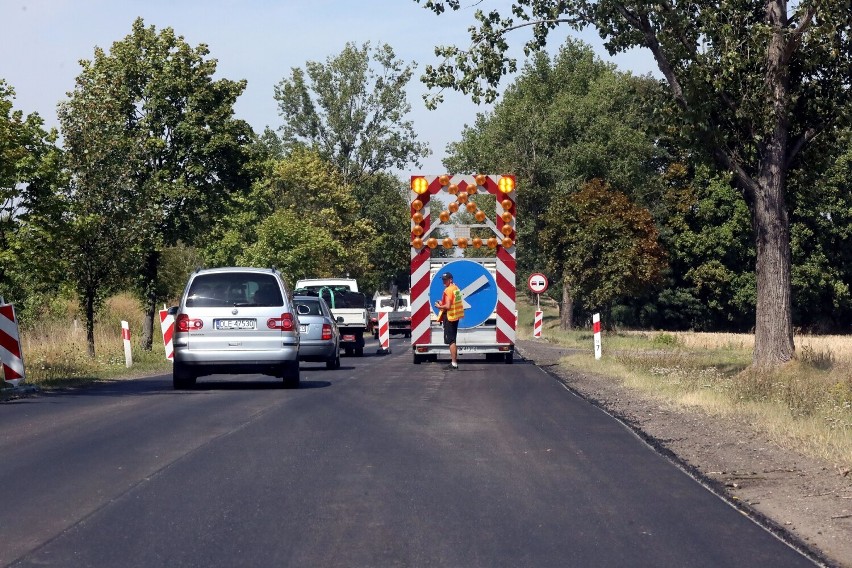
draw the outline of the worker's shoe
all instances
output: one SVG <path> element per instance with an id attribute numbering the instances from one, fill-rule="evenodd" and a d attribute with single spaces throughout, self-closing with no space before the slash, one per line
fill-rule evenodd
<path id="1" fill-rule="evenodd" d="M 458 366 L 458 365 L 449 364 L 446 368 L 448 370 L 453 371 L 457 371 L 459 367 Z"/>

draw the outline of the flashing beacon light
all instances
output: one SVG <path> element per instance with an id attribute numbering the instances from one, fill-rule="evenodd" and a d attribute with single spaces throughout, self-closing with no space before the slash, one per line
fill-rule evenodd
<path id="1" fill-rule="evenodd" d="M 505 224 L 501 229 L 501 231 L 504 235 L 508 237 L 513 232 L 513 228 L 510 224 Z"/>
<path id="2" fill-rule="evenodd" d="M 504 210 L 508 211 L 511 210 L 513 203 L 510 199 L 506 199 L 502 200 L 501 204 Z"/>
<path id="3" fill-rule="evenodd" d="M 468 242 L 467 238 L 463 237 L 459 237 L 457 241 L 457 245 L 458 247 L 463 249 L 467 247 L 468 246 Z"/>
<path id="4" fill-rule="evenodd" d="M 412 234 L 413 234 L 418 237 L 423 235 L 424 231 L 423 227 L 416 225 L 411 230 Z"/>
<path id="5" fill-rule="evenodd" d="M 482 239 L 479 237 L 474 237 L 472 240 L 472 244 L 474 248 L 480 248 L 483 244 Z"/>
<path id="6" fill-rule="evenodd" d="M 423 207 L 423 202 L 418 199 L 415 199 L 412 203 L 412 208 L 416 211 L 420 211 Z"/>
<path id="7" fill-rule="evenodd" d="M 497 238 L 495 237 L 490 237 L 487 241 L 487 246 L 492 249 L 496 248 L 497 244 Z"/>
<path id="8" fill-rule="evenodd" d="M 415 224 L 419 224 L 422 223 L 423 219 L 423 214 L 419 212 L 417 212 L 412 215 L 412 220 Z"/>
<path id="9" fill-rule="evenodd" d="M 448 175 L 444 174 L 444 175 L 439 176 L 439 182 L 441 186 L 446 186 L 449 184 L 450 178 Z"/>
<path id="10" fill-rule="evenodd" d="M 468 194 L 466 193 L 459 193 L 457 197 L 457 201 L 460 203 L 467 203 L 468 199 Z"/>
<path id="11" fill-rule="evenodd" d="M 426 241 L 426 245 L 431 249 L 435 249 L 437 246 L 437 239 L 433 237 L 431 237 Z"/>
<path id="12" fill-rule="evenodd" d="M 466 189 L 466 190 L 469 195 L 473 195 L 477 193 L 477 186 L 475 185 L 468 185 Z"/>
<path id="13" fill-rule="evenodd" d="M 506 223 L 511 223 L 512 219 L 512 215 L 510 211 L 504 211 L 501 215 L 502 220 Z"/>
<path id="14" fill-rule="evenodd" d="M 514 243 L 511 238 L 507 237 L 506 237 L 502 240 L 502 244 L 503 248 L 511 248 L 514 244 Z"/>
<path id="15" fill-rule="evenodd" d="M 481 223 L 484 222 L 487 216 L 486 215 L 483 211 L 479 210 L 475 213 L 475 217 L 477 221 Z"/>
<path id="16" fill-rule="evenodd" d="M 456 213 L 459 209 L 459 205 L 457 202 L 453 201 L 454 202 L 449 203 L 448 208 L 451 213 Z"/>
<path id="17" fill-rule="evenodd" d="M 511 193 L 515 188 L 515 180 L 511 177 L 505 176 L 500 179 L 498 183 L 498 187 L 501 192 L 505 194 Z"/>
<path id="18" fill-rule="evenodd" d="M 488 177 L 482 174 L 479 174 L 475 176 L 476 185 L 480 186 L 484 186 L 487 178 Z"/>
<path id="19" fill-rule="evenodd" d="M 468 202 L 466 206 L 467 211 L 470 213 L 474 214 L 478 209 L 477 204 L 474 202 Z"/>
<path id="20" fill-rule="evenodd" d="M 445 223 L 449 221 L 450 215 L 449 211 L 444 211 L 440 212 L 439 217 L 441 221 Z"/>
<path id="21" fill-rule="evenodd" d="M 454 195 L 458 193 L 459 189 L 459 188 L 457 184 L 450 184 L 447 190 L 450 194 Z"/>
<path id="22" fill-rule="evenodd" d="M 420 237 L 415 237 L 412 241 L 412 246 L 416 249 L 420 249 L 425 245 Z"/>
<path id="23" fill-rule="evenodd" d="M 444 248 L 449 249 L 453 247 L 453 240 L 449 237 L 447 237 L 443 239 L 442 244 Z"/>
<path id="24" fill-rule="evenodd" d="M 428 190 L 428 184 L 427 180 L 423 177 L 416 177 L 411 180 L 411 187 L 414 192 L 420 195 L 425 194 Z"/>

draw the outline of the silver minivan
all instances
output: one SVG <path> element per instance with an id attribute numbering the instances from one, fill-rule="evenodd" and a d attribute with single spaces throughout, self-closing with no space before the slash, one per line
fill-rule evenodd
<path id="1" fill-rule="evenodd" d="M 199 376 L 222 373 L 235 374 L 251 374 L 258 373 L 281 377 L 286 387 L 294 388 L 299 386 L 299 355 L 300 335 L 298 318 L 292 300 L 292 295 L 280 273 L 274 269 L 239 267 L 200 269 L 190 275 L 175 316 L 173 384 L 176 389 L 192 388 Z"/>

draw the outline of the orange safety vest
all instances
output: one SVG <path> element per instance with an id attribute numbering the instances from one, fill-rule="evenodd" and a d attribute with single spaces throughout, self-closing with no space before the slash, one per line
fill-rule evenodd
<path id="1" fill-rule="evenodd" d="M 461 290 L 454 284 L 452 284 L 446 288 L 444 292 L 444 296 L 450 295 L 452 299 L 451 307 L 447 311 L 446 316 L 449 321 L 457 321 L 463 318 L 464 314 L 463 299 L 462 300 Z"/>

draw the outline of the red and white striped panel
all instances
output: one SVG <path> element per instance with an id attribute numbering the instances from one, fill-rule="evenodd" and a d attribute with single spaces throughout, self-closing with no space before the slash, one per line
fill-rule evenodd
<path id="1" fill-rule="evenodd" d="M 163 337 L 166 358 L 170 360 L 174 360 L 173 334 L 174 336 L 174 316 L 170 315 L 167 310 L 160 310 L 159 315 L 161 323 L 161 329 Z"/>
<path id="2" fill-rule="evenodd" d="M 497 315 L 497 336 L 496 340 L 498 344 L 514 344 L 517 320 L 516 315 L 516 244 L 509 248 L 505 248 L 499 244 L 497 248 L 497 268 L 496 281 L 498 290 Z M 517 236 L 515 225 L 517 209 L 516 198 L 516 191 L 506 194 L 499 191 L 496 180 L 493 176 L 489 176 L 485 186 L 489 193 L 495 194 L 498 204 L 498 212 L 502 209 L 500 202 L 507 199 L 511 201 L 510 213 L 512 218 L 507 222 L 498 214 L 496 221 L 498 232 L 502 233 L 503 227 L 508 224 L 513 228 L 508 237 L 515 243 Z"/>
<path id="3" fill-rule="evenodd" d="M 0 305 L 0 364 L 3 370 L 5 381 L 17 387 L 20 381 L 25 379 L 23 358 L 17 322 L 13 305 L 8 303 L 7 305 Z"/>
<path id="4" fill-rule="evenodd" d="M 411 246 L 411 264 L 410 273 L 411 285 L 410 296 L 412 336 L 412 345 L 427 344 L 431 343 L 431 317 L 432 311 L 429 303 L 430 269 L 431 250 L 425 245 L 419 250 Z M 423 194 L 418 194 L 412 190 L 410 194 L 410 204 L 418 199 L 424 204 L 420 212 L 424 218 L 422 225 L 424 229 L 424 236 L 429 231 L 431 223 L 430 212 L 430 196 L 442 188 L 437 180 L 438 176 L 421 176 L 426 178 L 429 184 L 429 190 Z M 415 209 L 411 207 L 411 215 L 415 214 Z M 411 229 L 415 222 L 411 221 Z M 414 238 L 413 232 L 410 238 Z"/>
<path id="5" fill-rule="evenodd" d="M 385 351 L 390 351 L 389 328 L 389 317 L 388 312 L 378 312 L 379 338 L 381 348 Z"/>

